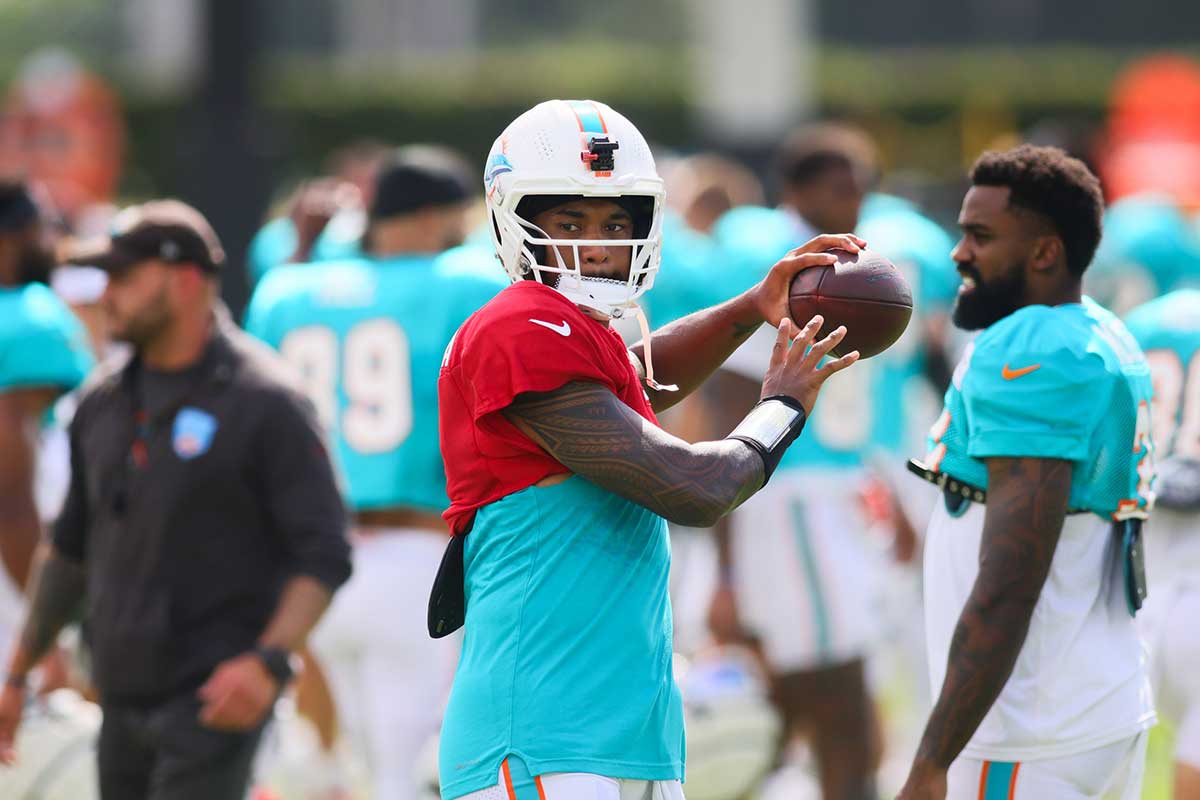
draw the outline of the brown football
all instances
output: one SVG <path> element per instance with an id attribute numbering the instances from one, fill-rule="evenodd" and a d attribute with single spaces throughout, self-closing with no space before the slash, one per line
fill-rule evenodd
<path id="1" fill-rule="evenodd" d="M 801 327 L 816 314 L 824 316 L 824 323 L 817 340 L 842 324 L 848 329 L 845 338 L 832 352 L 838 356 L 858 349 L 862 359 L 876 355 L 895 343 L 904 332 L 912 313 L 912 293 L 901 272 L 884 255 L 865 249 L 857 254 L 835 249 L 838 262 L 832 265 L 810 268 L 798 273 L 790 287 L 789 307 L 792 319 Z"/>

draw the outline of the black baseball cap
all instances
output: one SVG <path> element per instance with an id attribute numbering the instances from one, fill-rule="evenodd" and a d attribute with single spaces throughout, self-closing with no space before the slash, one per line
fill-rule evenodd
<path id="1" fill-rule="evenodd" d="M 194 264 L 209 274 L 218 274 L 225 261 L 225 254 L 215 231 L 199 211 L 178 200 L 169 199 L 149 202 L 124 209 L 114 219 L 108 237 L 74 242 L 69 246 L 64 260 L 71 264 L 91 266 L 110 272 L 121 272 L 143 261 L 154 259 L 169 263 Z"/>
<path id="2" fill-rule="evenodd" d="M 397 149 L 382 166 L 377 176 L 373 201 L 369 210 L 370 220 L 379 220 L 411 213 L 424 208 L 457 205 L 469 199 L 474 181 L 472 172 L 462 157 L 448 148 L 437 145 L 410 145 Z"/>

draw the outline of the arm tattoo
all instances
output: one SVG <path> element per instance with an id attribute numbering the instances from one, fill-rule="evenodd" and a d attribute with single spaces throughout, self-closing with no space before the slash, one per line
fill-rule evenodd
<path id="1" fill-rule="evenodd" d="M 523 432 L 565 466 L 602 487 L 639 504 L 678 524 L 705 528 L 756 492 L 763 483 L 763 460 L 749 447 L 732 439 L 691 445 L 669 434 L 639 415 L 606 388 L 593 383 L 571 382 L 552 392 L 522 395 L 504 413 Z"/>
<path id="2" fill-rule="evenodd" d="M 85 594 L 86 574 L 83 565 L 64 558 L 50 546 L 42 546 L 30 589 L 28 610 L 13 659 L 13 673 L 23 674 L 33 667 L 50 648 L 62 627 L 70 621 L 78 610 Z"/>
<path id="3" fill-rule="evenodd" d="M 931 715 L 917 753 L 917 760 L 944 769 L 957 757 L 1001 692 L 1012 671 L 1027 634 L 1032 614 L 1050 568 L 1068 506 L 1073 466 L 1067 461 L 1031 458 L 988 458 L 988 500 L 981 545 L 979 573 L 952 638 L 947 672 L 939 699 Z"/>

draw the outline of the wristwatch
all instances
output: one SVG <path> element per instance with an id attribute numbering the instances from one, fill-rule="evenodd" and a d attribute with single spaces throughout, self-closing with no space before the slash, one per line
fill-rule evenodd
<path id="1" fill-rule="evenodd" d="M 292 661 L 293 655 L 283 648 L 278 647 L 258 646 L 253 651 L 263 664 L 266 669 L 277 682 L 280 688 L 284 687 L 296 673 L 296 669 Z"/>

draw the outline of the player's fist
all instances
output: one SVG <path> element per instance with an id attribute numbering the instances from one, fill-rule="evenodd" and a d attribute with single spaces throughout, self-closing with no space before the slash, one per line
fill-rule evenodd
<path id="1" fill-rule="evenodd" d="M 830 375 L 853 364 L 858 358 L 858 352 L 854 351 L 821 365 L 821 360 L 845 337 L 846 329 L 840 326 L 818 342 L 812 342 L 824 321 L 821 316 L 814 316 L 799 332 L 786 314 L 781 319 L 776 340 L 762 387 L 761 397 L 766 398 L 775 395 L 787 395 L 799 401 L 807 416 L 811 414 L 821 386 Z"/>
<path id="2" fill-rule="evenodd" d="M 334 178 L 319 178 L 303 183 L 291 201 L 289 213 L 297 235 L 297 250 L 292 256 L 298 260 L 307 260 L 313 247 L 333 217 L 343 209 L 360 207 L 362 203 L 359 191 L 353 184 Z"/>
<path id="3" fill-rule="evenodd" d="M 762 281 L 753 289 L 756 305 L 763 320 L 771 324 L 790 316 L 789 305 L 789 292 L 792 280 L 799 271 L 813 267 L 830 265 L 837 262 L 837 257 L 827 251 L 840 250 L 856 253 L 866 246 L 866 242 L 853 234 L 824 234 L 813 238 L 801 246 L 792 250 L 772 266 Z"/>
<path id="4" fill-rule="evenodd" d="M 6 683 L 0 691 L 0 764 L 7 765 L 13 765 L 16 759 L 15 746 L 16 737 L 23 713 L 25 701 L 26 690 Z"/>

